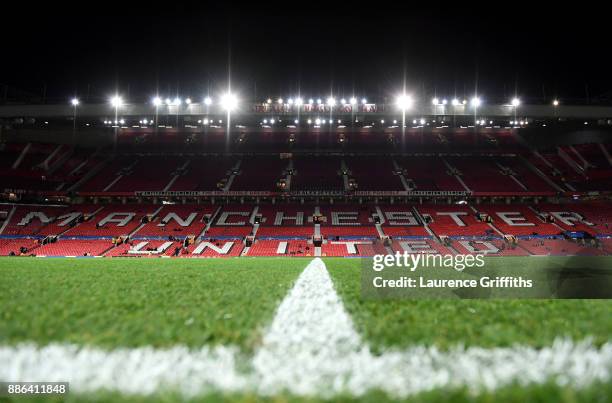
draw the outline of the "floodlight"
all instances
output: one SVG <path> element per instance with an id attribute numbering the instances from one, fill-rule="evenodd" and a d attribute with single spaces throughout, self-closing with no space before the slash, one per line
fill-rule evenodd
<path id="1" fill-rule="evenodd" d="M 156 107 L 161 105 L 162 103 L 162 99 L 159 97 L 157 96 L 153 98 L 152 102 L 155 107 L 156 105 Z"/>
<path id="2" fill-rule="evenodd" d="M 116 108 L 117 108 L 123 105 L 123 101 L 122 98 L 116 95 L 117 96 L 112 97 L 110 101 L 111 105 Z"/>
<path id="3" fill-rule="evenodd" d="M 411 108 L 413 104 L 413 101 L 411 97 L 405 94 L 401 94 L 403 95 L 398 96 L 396 100 L 396 103 L 399 108 L 400 109 L 404 111 Z"/>
<path id="4" fill-rule="evenodd" d="M 471 105 L 476 108 L 480 106 L 481 104 L 481 99 L 478 97 L 473 97 L 471 101 Z"/>
<path id="5" fill-rule="evenodd" d="M 204 101 L 205 105 L 210 106 L 212 103 L 212 99 L 209 97 L 205 97 Z"/>
<path id="6" fill-rule="evenodd" d="M 74 107 L 75 106 L 79 105 L 80 102 L 79 101 L 77 98 L 73 98 L 71 101 L 71 103 Z"/>
<path id="7" fill-rule="evenodd" d="M 512 99 L 511 104 L 514 107 L 518 107 L 520 105 L 520 101 L 519 98 L 516 97 Z"/>
<path id="8" fill-rule="evenodd" d="M 230 111 L 237 107 L 238 101 L 236 97 L 236 96 L 230 93 L 225 93 L 221 98 L 221 105 L 225 110 Z"/>

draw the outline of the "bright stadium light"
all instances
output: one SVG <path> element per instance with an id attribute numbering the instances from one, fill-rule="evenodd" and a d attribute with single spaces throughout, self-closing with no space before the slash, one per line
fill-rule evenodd
<path id="1" fill-rule="evenodd" d="M 153 105 L 157 107 L 161 105 L 162 104 L 162 100 L 159 96 L 155 96 L 152 101 Z"/>
<path id="2" fill-rule="evenodd" d="M 123 105 L 123 101 L 121 97 L 117 95 L 111 98 L 110 102 L 113 107 L 117 108 Z"/>
<path id="3" fill-rule="evenodd" d="M 295 104 L 298 106 L 301 106 L 303 103 L 303 99 L 300 97 L 299 97 L 295 100 Z"/>
<path id="4" fill-rule="evenodd" d="M 365 104 L 363 105 L 367 104 L 367 100 L 368 99 L 364 98 L 361 100 L 362 104 Z"/>
<path id="5" fill-rule="evenodd" d="M 79 101 L 77 98 L 73 98 L 71 101 L 71 104 L 76 107 L 77 106 L 78 106 L 80 102 Z"/>
<path id="6" fill-rule="evenodd" d="M 314 100 L 311 98 L 310 100 L 309 98 L 309 103 L 310 105 L 314 104 Z"/>
<path id="7" fill-rule="evenodd" d="M 186 98 L 185 103 L 188 105 L 190 105 L 192 102 L 190 98 Z"/>
<path id="8" fill-rule="evenodd" d="M 167 105 L 171 105 L 172 104 L 172 100 L 170 98 L 166 98 L 165 102 Z"/>
<path id="9" fill-rule="evenodd" d="M 205 97 L 204 102 L 205 105 L 210 106 L 212 103 L 212 99 L 209 97 Z"/>
<path id="10" fill-rule="evenodd" d="M 558 106 L 559 104 L 559 100 L 555 99 L 554 101 L 553 99 L 553 106 Z"/>
<path id="11" fill-rule="evenodd" d="M 291 98 L 289 98 L 288 101 L 287 101 L 289 105 L 293 105 L 294 104 L 294 100 Z"/>
<path id="12" fill-rule="evenodd" d="M 398 96 L 396 100 L 396 104 L 400 110 L 405 111 L 411 108 L 413 104 L 413 100 L 409 95 L 403 94 Z"/>
<path id="13" fill-rule="evenodd" d="M 448 101 L 445 99 L 442 100 L 442 105 L 447 105 Z"/>
<path id="14" fill-rule="evenodd" d="M 520 99 L 516 97 L 511 100 L 511 105 L 514 107 L 518 107 L 520 104 Z"/>
<path id="15" fill-rule="evenodd" d="M 181 105 L 182 102 L 180 98 L 178 97 L 176 97 L 173 102 L 173 104 L 179 106 L 177 105 Z"/>
<path id="16" fill-rule="evenodd" d="M 279 103 L 277 104 L 283 104 L 284 102 L 282 98 L 279 98 L 277 102 Z"/>
<path id="17" fill-rule="evenodd" d="M 352 105 L 356 105 L 357 103 L 357 99 L 354 97 L 353 96 L 350 100 L 350 104 Z"/>
<path id="18" fill-rule="evenodd" d="M 453 106 L 457 106 L 461 103 L 460 102 L 457 98 L 454 98 L 451 103 L 452 103 Z"/>
<path id="19" fill-rule="evenodd" d="M 347 104 L 346 99 L 342 98 L 341 101 L 340 101 L 342 105 L 346 105 Z"/>
<path id="20" fill-rule="evenodd" d="M 336 105 L 336 101 L 335 98 L 331 97 L 330 96 L 327 100 L 327 105 L 330 106 L 334 106 Z"/>
<path id="21" fill-rule="evenodd" d="M 473 97 L 471 101 L 471 103 L 472 107 L 476 108 L 480 106 L 482 102 L 480 98 L 478 97 Z"/>
<path id="22" fill-rule="evenodd" d="M 220 101 L 221 105 L 225 110 L 230 111 L 236 108 L 238 103 L 236 96 L 230 93 L 227 93 L 222 96 Z"/>
<path id="23" fill-rule="evenodd" d="M 317 118 L 315 121 L 316 126 L 317 125 L 320 125 L 321 123 L 321 119 Z"/>
<path id="24" fill-rule="evenodd" d="M 273 103 L 272 102 L 272 101 L 269 97 L 266 102 L 269 104 Z"/>
<path id="25" fill-rule="evenodd" d="M 320 98 L 318 99 L 317 100 L 317 104 L 320 104 L 318 105 L 322 104 L 322 100 Z"/>
<path id="26" fill-rule="evenodd" d="M 439 100 L 437 97 L 432 99 L 432 103 L 433 105 L 437 105 L 439 104 Z"/>

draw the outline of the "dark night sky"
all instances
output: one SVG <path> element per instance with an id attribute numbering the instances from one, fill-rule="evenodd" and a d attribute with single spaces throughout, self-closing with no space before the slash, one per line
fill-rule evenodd
<path id="1" fill-rule="evenodd" d="M 495 2 L 496 7 L 465 2 L 451 7 L 423 8 L 406 1 L 406 6 L 384 6 L 382 2 L 338 2 L 306 1 L 275 4 L 263 2 L 258 6 L 181 5 L 168 2 L 129 6 L 123 3 L 92 3 L 87 9 L 71 7 L 29 5 L 4 12 L 0 29 L 3 56 L 0 65 L 0 99 L 35 98 L 45 90 L 49 101 L 61 101 L 77 93 L 82 98 L 102 100 L 117 89 L 132 100 L 148 98 L 155 93 L 199 97 L 209 90 L 214 94 L 223 89 L 227 81 L 228 51 L 231 47 L 232 87 L 245 98 L 293 95 L 300 88 L 305 96 L 324 96 L 332 90 L 340 96 L 366 95 L 373 99 L 396 94 L 406 74 L 407 89 L 417 97 L 468 95 L 474 94 L 476 82 L 486 101 L 505 101 L 516 92 L 527 101 L 541 102 L 543 97 L 583 100 L 589 95 L 591 102 L 606 102 L 612 98 L 612 81 L 607 63 L 609 27 L 605 12 L 583 3 L 534 9 L 533 4 L 516 2 Z"/>

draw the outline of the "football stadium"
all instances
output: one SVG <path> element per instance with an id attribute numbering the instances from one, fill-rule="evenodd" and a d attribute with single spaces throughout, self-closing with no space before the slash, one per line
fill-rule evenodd
<path id="1" fill-rule="evenodd" d="M 254 89 L 256 83 L 231 77 L 202 91 L 195 87 L 138 91 L 125 84 L 101 91 L 81 89 L 64 98 L 29 96 L 7 84 L 0 98 L 0 402 L 353 402 L 612 402 L 612 108 L 609 103 L 547 95 L 540 97 L 474 87 L 464 91 L 425 88 L 399 81 L 383 91 L 366 91 L 337 85 L 328 90 L 278 83 L 281 91 Z"/>

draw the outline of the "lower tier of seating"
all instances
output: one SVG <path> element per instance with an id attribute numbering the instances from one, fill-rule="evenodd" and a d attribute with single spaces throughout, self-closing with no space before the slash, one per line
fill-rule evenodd
<path id="1" fill-rule="evenodd" d="M 114 245 L 111 240 L 73 239 L 61 239 L 41 246 L 40 240 L 20 238 L 0 240 L 0 256 L 66 256 L 73 257 L 93 256 L 116 257 L 231 257 L 240 256 L 244 250 L 246 256 L 333 257 L 360 257 L 399 252 L 450 255 L 482 254 L 489 256 L 567 256 L 583 255 L 595 256 L 612 254 L 612 238 L 581 240 L 575 240 L 560 238 L 534 238 L 511 241 L 487 238 L 473 239 L 454 239 L 441 242 L 430 237 L 392 240 L 386 247 L 381 240 L 324 240 L 320 248 L 315 247 L 311 240 L 262 240 L 256 239 L 248 249 L 242 240 L 223 240 L 205 239 L 184 247 L 182 241 L 136 239 Z"/>

